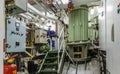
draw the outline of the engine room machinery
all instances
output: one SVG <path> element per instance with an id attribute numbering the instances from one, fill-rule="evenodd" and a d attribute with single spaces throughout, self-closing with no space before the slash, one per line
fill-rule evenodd
<path id="1" fill-rule="evenodd" d="M 88 6 L 86 5 L 82 5 L 79 7 L 75 7 L 69 14 L 69 27 L 68 31 L 69 35 L 68 41 L 69 51 L 70 51 L 69 53 L 73 60 L 76 61 L 80 61 L 84 59 L 85 58 L 87 58 L 87 48 L 89 43 L 88 36 Z"/>
<path id="2" fill-rule="evenodd" d="M 36 30 L 35 31 L 35 43 L 47 43 L 47 31 L 40 29 Z"/>

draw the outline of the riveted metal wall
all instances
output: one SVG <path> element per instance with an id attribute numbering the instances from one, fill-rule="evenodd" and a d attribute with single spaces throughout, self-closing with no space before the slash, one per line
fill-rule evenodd
<path id="1" fill-rule="evenodd" d="M 85 7 L 80 7 L 76 8 L 71 12 L 69 14 L 69 31 L 68 29 L 69 33 L 69 41 L 81 41 L 88 40 L 88 9 L 85 5 Z"/>

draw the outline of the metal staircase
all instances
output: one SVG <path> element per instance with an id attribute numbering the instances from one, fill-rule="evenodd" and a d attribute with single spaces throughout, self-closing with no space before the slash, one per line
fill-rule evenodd
<path id="1" fill-rule="evenodd" d="M 58 50 L 54 50 L 56 51 L 49 51 L 46 55 L 44 60 L 41 66 L 42 66 L 38 73 L 36 74 L 59 74 L 57 73 L 58 71 L 58 55 L 57 57 L 58 53 Z M 62 54 L 62 52 L 60 52 L 60 57 Z"/>
<path id="2" fill-rule="evenodd" d="M 64 32 L 64 25 L 59 25 L 58 33 L 59 37 L 58 36 L 56 44 L 57 46 L 57 50 L 55 50 L 51 48 L 52 49 L 48 52 L 47 53 L 37 73 L 38 74 L 62 74 L 63 65 L 65 54 L 66 53 L 69 58 L 73 63 L 74 64 L 75 64 L 72 59 L 67 52 L 65 48 Z M 61 24 L 60 21 L 59 24 Z"/>

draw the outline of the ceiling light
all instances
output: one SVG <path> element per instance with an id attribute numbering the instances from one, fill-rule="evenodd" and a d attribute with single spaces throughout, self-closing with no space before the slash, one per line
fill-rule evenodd
<path id="1" fill-rule="evenodd" d="M 43 18 L 40 19 L 43 21 L 45 21 L 45 19 Z"/>
<path id="2" fill-rule="evenodd" d="M 61 4 L 61 1 L 59 0 L 56 2 L 59 4 Z"/>
<path id="3" fill-rule="evenodd" d="M 68 4 L 69 0 L 61 0 L 63 4 Z"/>
<path id="4" fill-rule="evenodd" d="M 35 23 L 36 26 L 39 27 L 40 27 L 40 24 L 39 23 Z"/>
<path id="5" fill-rule="evenodd" d="M 90 15 L 93 15 L 95 11 L 94 9 L 91 9 L 90 13 L 92 14 Z"/>

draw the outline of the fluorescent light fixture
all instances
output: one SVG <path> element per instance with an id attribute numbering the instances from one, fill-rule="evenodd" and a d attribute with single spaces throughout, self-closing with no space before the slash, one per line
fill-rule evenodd
<path id="1" fill-rule="evenodd" d="M 91 9 L 90 13 L 92 14 L 90 15 L 93 15 L 95 11 L 94 9 Z"/>
<path id="2" fill-rule="evenodd" d="M 39 18 L 43 21 L 45 21 L 45 18 Z"/>
<path id="3" fill-rule="evenodd" d="M 40 24 L 39 23 L 35 23 L 36 26 L 39 27 L 40 27 Z"/>
<path id="4" fill-rule="evenodd" d="M 61 0 L 63 4 L 68 4 L 69 0 Z"/>

